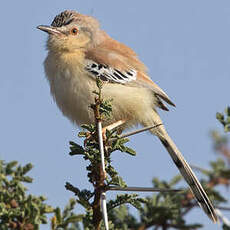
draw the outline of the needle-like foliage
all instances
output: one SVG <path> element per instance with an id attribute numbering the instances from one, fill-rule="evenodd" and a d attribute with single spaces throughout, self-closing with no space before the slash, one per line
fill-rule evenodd
<path id="1" fill-rule="evenodd" d="M 109 186 L 118 186 L 126 189 L 127 184 L 122 178 L 114 167 L 110 156 L 115 152 L 127 153 L 132 157 L 136 155 L 135 151 L 127 146 L 128 138 L 121 138 L 120 134 L 120 130 L 106 131 L 104 135 L 105 157 L 106 176 L 101 168 L 101 156 L 99 152 L 99 147 L 97 133 L 97 123 L 94 124 L 86 125 L 82 125 L 82 131 L 79 132 L 78 137 L 83 139 L 83 145 L 79 144 L 79 139 L 70 142 L 70 151 L 69 155 L 72 157 L 83 157 L 88 163 L 86 169 L 89 183 L 93 186 L 91 190 L 81 189 L 67 181 L 65 188 L 74 194 L 75 198 L 71 198 L 66 206 L 63 210 L 59 207 L 52 207 L 46 204 L 46 200 L 44 196 L 36 196 L 29 194 L 25 185 L 32 182 L 32 178 L 26 174 L 32 169 L 31 163 L 21 167 L 16 161 L 8 162 L 0 161 L 0 230 L 14 229 L 19 230 L 38 230 L 42 224 L 48 224 L 48 219 L 47 215 L 53 215 L 50 219 L 50 230 L 78 230 L 105 229 L 102 219 L 100 204 L 100 195 L 103 191 L 109 193 Z M 180 175 L 174 175 L 171 180 L 167 181 L 156 178 L 152 179 L 152 187 L 161 189 L 162 192 L 150 194 L 144 197 L 134 193 L 121 192 L 114 199 L 108 200 L 107 206 L 109 221 L 109 229 L 114 230 L 143 230 L 148 229 L 161 230 L 175 229 L 192 230 L 202 228 L 205 223 L 190 223 L 189 216 L 192 210 L 199 208 L 190 190 L 183 187 L 182 178 Z M 218 155 L 216 160 L 211 162 L 209 168 L 205 169 L 192 165 L 193 169 L 198 171 L 202 177 L 201 182 L 217 210 L 222 225 L 222 229 L 230 230 L 230 222 L 226 216 L 229 216 L 230 208 L 222 205 L 228 202 L 227 192 L 220 186 L 228 188 L 230 184 L 230 149 L 228 143 L 229 138 L 227 134 L 223 134 L 213 131 L 212 136 L 215 151 Z M 112 101 L 103 100 L 103 87 L 102 83 L 99 79 L 97 82 L 98 90 L 94 92 L 95 96 L 95 103 L 88 107 L 95 112 L 95 121 L 99 119 L 103 122 L 110 117 L 112 110 Z M 229 106 L 224 114 L 217 113 L 217 118 L 223 125 L 226 132 L 230 131 L 230 110 Z M 84 209 L 84 213 L 77 213 L 77 207 L 80 206 Z M 176 189 L 183 190 L 180 192 L 164 192 Z"/>

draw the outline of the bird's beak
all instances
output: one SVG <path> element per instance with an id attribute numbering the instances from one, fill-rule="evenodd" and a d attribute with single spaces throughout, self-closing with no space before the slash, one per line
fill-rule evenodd
<path id="1" fill-rule="evenodd" d="M 37 26 L 37 29 L 39 29 L 50 34 L 55 35 L 61 35 L 62 34 L 61 31 L 59 31 L 56 27 L 41 25 Z"/>

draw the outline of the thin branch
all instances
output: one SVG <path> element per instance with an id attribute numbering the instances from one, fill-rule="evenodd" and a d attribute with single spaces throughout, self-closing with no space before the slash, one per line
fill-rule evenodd
<path id="1" fill-rule="evenodd" d="M 194 169 L 202 172 L 207 172 L 205 173 L 211 172 L 209 170 L 201 168 L 201 167 L 194 165 L 190 164 L 190 167 Z"/>
<path id="2" fill-rule="evenodd" d="M 223 214 L 219 209 L 214 210 L 216 211 L 217 215 L 222 221 L 226 226 L 230 227 L 230 220 L 225 216 Z"/>
<path id="3" fill-rule="evenodd" d="M 157 128 L 158 127 L 164 124 L 157 124 L 157 125 L 145 127 L 131 132 L 124 134 L 119 136 L 119 140 L 121 138 L 125 138 L 139 133 L 147 131 L 151 129 Z M 118 138 L 111 138 L 109 141 L 110 141 L 110 142 L 115 140 Z"/>
<path id="4" fill-rule="evenodd" d="M 144 187 L 127 187 L 113 186 L 110 186 L 106 187 L 106 190 L 113 191 L 127 191 L 144 192 L 181 192 L 184 190 L 178 189 L 162 189 L 158 188 Z"/>
<path id="5" fill-rule="evenodd" d="M 102 133 L 102 125 L 101 121 L 97 121 L 98 137 L 99 144 L 99 148 L 101 156 L 101 163 L 103 172 L 106 173 L 105 169 L 105 165 L 104 152 L 103 138 Z"/>
<path id="6" fill-rule="evenodd" d="M 230 207 L 216 206 L 215 207 L 215 208 L 225 211 L 230 211 Z"/>
<path id="7" fill-rule="evenodd" d="M 197 206 L 198 208 L 199 206 L 199 204 L 194 202 L 195 203 L 192 203 L 183 213 L 182 211 L 182 216 L 186 215 L 192 208 Z M 225 211 L 230 211 L 230 207 L 219 206 L 217 205 L 213 207 L 216 209 L 219 209 Z"/>
<path id="8" fill-rule="evenodd" d="M 139 133 L 150 130 L 151 129 L 156 128 L 164 124 L 157 124 L 157 125 L 145 127 L 141 129 L 136 130 L 122 135 L 121 134 L 120 138 L 125 138 Z"/>
<path id="9" fill-rule="evenodd" d="M 67 181 L 65 186 L 66 190 L 68 190 L 72 192 L 76 195 L 78 195 L 80 191 L 79 189 L 75 187 L 71 184 L 68 182 Z"/>
<path id="10" fill-rule="evenodd" d="M 96 205 L 103 207 L 102 208 L 102 216 L 104 221 L 105 229 L 108 230 L 109 230 L 108 216 L 107 212 L 106 197 L 105 191 L 102 190 L 102 186 L 104 185 L 104 181 L 106 173 L 105 166 L 104 147 L 103 141 L 102 128 L 101 115 L 99 111 L 99 109 L 101 102 L 101 89 L 99 89 L 99 97 L 100 98 L 96 99 L 96 106 L 94 111 L 95 113 L 95 119 L 97 126 L 98 136 L 99 148 L 101 156 L 101 163 L 102 177 L 100 178 L 98 190 L 98 196 L 101 196 L 97 198 L 101 199 L 97 201 L 101 202 L 101 206 L 100 203 Z M 99 209 L 98 211 L 100 211 Z M 100 225 L 100 222 L 99 223 Z"/>
<path id="11" fill-rule="evenodd" d="M 104 192 L 102 192 L 101 195 L 101 202 L 102 210 L 103 218 L 105 226 L 105 229 L 108 230 L 109 230 L 108 216 L 107 211 L 106 197 L 106 193 Z"/>
<path id="12" fill-rule="evenodd" d="M 105 167 L 104 150 L 103 140 L 102 131 L 102 126 L 101 121 L 97 121 L 98 135 L 99 146 L 101 157 L 101 164 L 102 170 L 104 175 L 106 175 Z M 107 209 L 106 200 L 106 196 L 105 192 L 102 192 L 100 198 L 101 199 L 102 213 L 103 218 L 105 227 L 106 230 L 109 230 L 108 218 Z"/>

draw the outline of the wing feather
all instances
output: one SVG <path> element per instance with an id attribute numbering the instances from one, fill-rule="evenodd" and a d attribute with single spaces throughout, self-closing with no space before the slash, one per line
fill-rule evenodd
<path id="1" fill-rule="evenodd" d="M 130 82 L 134 82 L 138 85 L 151 89 L 156 96 L 158 96 L 157 99 L 159 107 L 167 111 L 167 107 L 159 100 L 161 99 L 170 105 L 175 106 L 168 96 L 157 84 L 152 81 L 146 73 L 147 69 L 143 63 L 139 61 L 135 52 L 131 49 L 123 44 L 116 41 L 109 37 L 105 41 L 93 48 L 88 50 L 85 54 L 86 60 L 86 65 L 85 69 L 91 73 L 93 77 L 100 77 L 102 80 L 114 83 L 126 84 Z"/>
<path id="2" fill-rule="evenodd" d="M 93 76 L 99 77 L 101 79 L 105 81 L 108 81 L 112 83 L 119 83 L 123 84 L 136 80 L 137 73 L 138 72 L 132 69 L 129 69 L 125 71 L 120 70 L 115 68 L 113 68 L 104 64 L 99 64 L 91 60 L 87 60 L 87 63 L 85 69 L 90 72 Z"/>

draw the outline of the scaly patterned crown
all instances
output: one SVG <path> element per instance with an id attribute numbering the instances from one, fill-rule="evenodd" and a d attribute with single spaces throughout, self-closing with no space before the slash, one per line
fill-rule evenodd
<path id="1" fill-rule="evenodd" d="M 67 10 L 65 11 L 64 11 L 56 16 L 51 24 L 51 26 L 55 27 L 59 27 L 70 24 L 74 19 L 74 15 L 75 17 L 77 13 L 74 11 Z"/>

